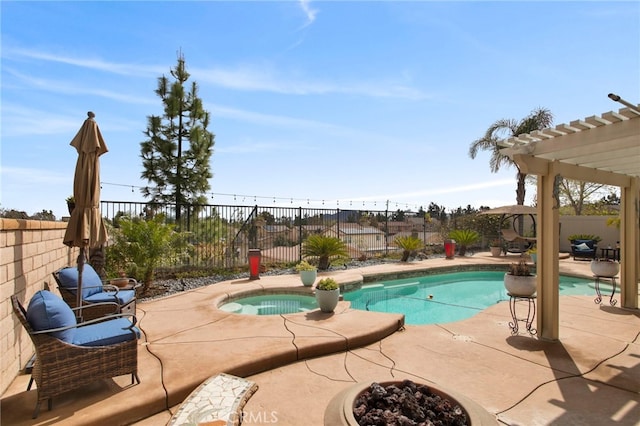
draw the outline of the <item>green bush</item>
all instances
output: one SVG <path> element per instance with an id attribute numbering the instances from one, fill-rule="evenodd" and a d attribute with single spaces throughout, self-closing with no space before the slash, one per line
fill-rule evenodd
<path id="1" fill-rule="evenodd" d="M 318 257 L 318 270 L 326 270 L 329 268 L 331 260 L 335 258 L 348 257 L 348 253 L 346 245 L 343 241 L 336 237 L 326 236 L 318 234 L 312 234 L 303 242 L 302 249 L 302 255 L 306 257 Z"/>
<path id="2" fill-rule="evenodd" d="M 329 291 L 331 290 L 335 290 L 339 288 L 338 282 L 334 280 L 336 279 L 331 278 L 327 277 L 329 278 L 324 278 L 319 281 L 316 287 L 316 289 Z"/>
<path id="3" fill-rule="evenodd" d="M 596 243 L 601 241 L 601 237 L 597 236 L 598 235 L 586 234 L 573 234 L 568 237 L 569 242 L 570 241 L 577 240 L 594 240 Z"/>
<path id="4" fill-rule="evenodd" d="M 463 257 L 466 253 L 467 247 L 479 241 L 480 239 L 480 234 L 474 230 L 464 229 L 458 229 L 450 232 L 448 237 L 455 241 L 459 248 L 458 254 Z"/>
<path id="5" fill-rule="evenodd" d="M 186 253 L 188 247 L 187 234 L 175 232 L 173 225 L 165 224 L 163 215 L 158 215 L 153 218 L 146 220 L 139 218 L 122 217 L 119 221 L 119 228 L 113 228 L 110 233 L 115 242 L 107 248 L 106 262 L 107 270 L 111 273 L 123 271 L 128 276 L 134 277 L 143 283 L 142 292 L 146 292 L 154 278 L 154 272 L 161 262 L 174 260 Z"/>
<path id="6" fill-rule="evenodd" d="M 401 261 L 406 262 L 412 254 L 415 256 L 415 253 L 423 247 L 423 242 L 418 237 L 414 236 L 401 236 L 395 238 L 394 242 L 397 246 L 403 250 Z"/>

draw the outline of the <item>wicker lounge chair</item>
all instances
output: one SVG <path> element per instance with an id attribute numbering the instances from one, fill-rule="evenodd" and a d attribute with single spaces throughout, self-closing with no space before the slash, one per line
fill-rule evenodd
<path id="1" fill-rule="evenodd" d="M 113 305 L 99 305 L 102 307 L 89 310 L 82 309 L 82 316 L 85 320 L 89 320 L 113 313 L 123 313 L 136 314 L 136 289 L 141 286 L 134 278 L 128 278 L 129 285 L 123 289 L 113 285 L 105 284 L 91 265 L 85 264 L 83 268 L 82 283 L 82 303 L 83 307 L 99 303 L 110 302 L 116 303 L 115 310 Z M 57 282 L 60 293 L 67 304 L 73 308 L 77 308 L 78 267 L 65 267 L 53 273 L 54 278 Z"/>
<path id="2" fill-rule="evenodd" d="M 51 411 L 53 397 L 101 379 L 105 379 L 128 374 L 132 375 L 132 382 L 140 383 L 137 373 L 137 340 L 140 336 L 140 332 L 135 326 L 135 316 L 128 314 L 111 315 L 107 318 L 77 323 L 73 310 L 58 296 L 46 290 L 41 290 L 33 296 L 26 311 L 15 295 L 11 296 L 13 310 L 28 333 L 35 347 L 36 358 L 27 392 L 35 379 L 37 390 L 37 401 L 33 416 L 34 420 L 38 415 L 41 401 L 47 400 Z"/>

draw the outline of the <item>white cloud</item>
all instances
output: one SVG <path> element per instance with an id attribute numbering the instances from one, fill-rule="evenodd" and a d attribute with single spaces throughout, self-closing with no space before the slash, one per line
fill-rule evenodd
<path id="1" fill-rule="evenodd" d="M 26 58 L 39 60 L 45 62 L 50 62 L 61 63 L 78 67 L 92 69 L 120 75 L 124 75 L 144 77 L 155 76 L 166 72 L 166 67 L 152 66 L 144 66 L 136 64 L 121 64 L 103 61 L 102 59 L 78 58 L 62 55 L 58 55 L 40 51 L 27 49 L 19 49 L 3 47 L 2 56 L 5 59 Z"/>
<path id="2" fill-rule="evenodd" d="M 305 23 L 302 28 L 308 27 L 315 21 L 318 11 L 319 10 L 311 8 L 311 0 L 299 0 L 299 4 L 304 13 L 307 19 Z"/>

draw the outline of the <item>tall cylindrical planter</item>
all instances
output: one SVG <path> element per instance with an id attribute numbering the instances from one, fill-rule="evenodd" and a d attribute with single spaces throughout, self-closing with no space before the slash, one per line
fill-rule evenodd
<path id="1" fill-rule="evenodd" d="M 327 313 L 333 312 L 337 305 L 339 300 L 340 289 L 330 290 L 324 290 L 316 289 L 315 296 L 316 294 L 316 300 L 321 311 Z"/>
<path id="2" fill-rule="evenodd" d="M 261 251 L 260 249 L 250 249 L 248 255 L 250 274 L 249 280 L 253 280 L 260 279 L 260 275 Z"/>

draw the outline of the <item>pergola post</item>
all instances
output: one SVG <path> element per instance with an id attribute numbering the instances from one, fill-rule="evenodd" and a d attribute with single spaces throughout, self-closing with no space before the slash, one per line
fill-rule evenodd
<path id="1" fill-rule="evenodd" d="M 556 178 L 559 174 L 556 162 L 549 162 L 547 172 L 538 176 L 538 195 L 537 214 L 538 218 L 537 239 L 538 256 L 537 261 L 537 299 L 538 307 L 537 328 L 539 338 L 547 340 L 559 340 L 559 334 L 559 212 L 556 195 Z"/>
<path id="2" fill-rule="evenodd" d="M 640 205 L 640 178 L 633 178 L 628 186 L 621 188 L 620 234 L 620 247 L 621 251 L 620 258 L 621 268 L 620 272 L 621 290 L 621 306 L 625 308 L 638 309 L 638 280 L 640 277 Z"/>

